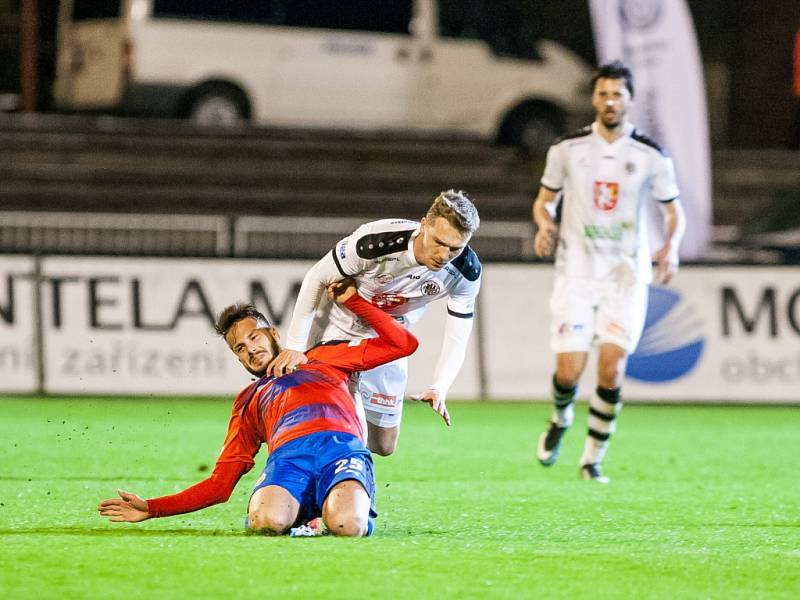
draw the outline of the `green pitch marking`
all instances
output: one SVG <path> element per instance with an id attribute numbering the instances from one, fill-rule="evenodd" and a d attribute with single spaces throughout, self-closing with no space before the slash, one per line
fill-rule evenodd
<path id="1" fill-rule="evenodd" d="M 448 430 L 426 406 L 408 405 L 397 455 L 376 460 L 379 516 L 376 537 L 365 540 L 272 538 L 244 535 L 242 523 L 249 492 L 266 458 L 263 454 L 227 504 L 182 516 L 136 524 L 111 524 L 96 515 L 96 504 L 120 488 L 148 496 L 172 493 L 208 475 L 224 438 L 230 401 L 154 399 L 50 399 L 4 398 L 0 402 L 0 592 L 3 598 L 212 598 L 251 597 L 344 598 L 800 598 L 800 492 L 797 464 L 800 453 L 800 409 L 772 407 L 678 407 L 626 406 L 605 465 L 610 486 L 579 481 L 577 464 L 584 437 L 585 406 L 579 406 L 575 427 L 566 434 L 559 463 L 546 470 L 535 463 L 535 443 L 550 409 L 544 404 L 452 403 L 453 427 Z"/>

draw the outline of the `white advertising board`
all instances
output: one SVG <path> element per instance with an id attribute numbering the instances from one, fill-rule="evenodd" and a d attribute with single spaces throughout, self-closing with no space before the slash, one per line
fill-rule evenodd
<path id="1" fill-rule="evenodd" d="M 629 362 L 626 395 L 642 399 L 739 402 L 800 402 L 800 268 L 726 268 L 716 267 L 683 269 L 672 287 L 651 289 L 649 311 L 644 334 L 636 353 Z"/>
<path id="2" fill-rule="evenodd" d="M 34 261 L 31 257 L 21 256 L 0 256 L 0 391 L 12 393 L 29 393 L 37 391 L 37 377 L 35 356 L 36 352 L 33 285 Z"/>
<path id="3" fill-rule="evenodd" d="M 310 263 L 250 261 L 53 257 L 45 260 L 43 285 L 46 365 L 45 378 L 46 388 L 50 393 L 157 394 L 233 394 L 249 382 L 250 377 L 213 329 L 214 315 L 230 303 L 241 300 L 253 301 L 278 328 L 288 324 L 297 288 Z"/>
<path id="4" fill-rule="evenodd" d="M 42 296 L 44 301 L 45 353 L 45 385 L 48 393 L 157 394 L 234 394 L 251 379 L 213 329 L 213 317 L 228 304 L 240 300 L 252 301 L 285 336 L 300 283 L 311 262 L 302 261 L 268 261 L 54 257 L 44 260 Z M 422 391 L 429 382 L 440 345 L 446 307 L 442 301 L 416 326 L 423 348 L 412 358 L 409 392 Z M 464 375 L 452 390 L 463 396 L 475 396 L 473 377 Z M 466 365 L 471 373 L 477 372 L 472 351 Z"/>
<path id="5" fill-rule="evenodd" d="M 44 388 L 48 393 L 234 395 L 250 378 L 213 330 L 213 316 L 229 303 L 239 300 L 253 301 L 284 335 L 302 278 L 311 263 L 306 261 L 273 261 L 52 257 L 41 259 L 41 296 L 44 343 Z M 652 287 L 648 316 L 640 346 L 630 358 L 624 389 L 625 401 L 800 403 L 800 268 L 729 267 L 684 267 L 670 287 Z M 555 360 L 549 348 L 549 300 L 554 275 L 551 265 L 484 265 L 483 285 L 467 359 L 449 395 L 450 399 L 547 399 Z M 30 257 L 0 257 L 0 391 L 7 393 L 37 391 L 37 378 L 32 276 L 34 263 Z M 423 390 L 430 382 L 439 353 L 446 317 L 445 302 L 434 304 L 414 329 L 422 344 L 410 361 L 409 394 Z M 584 398 L 594 386 L 593 356 L 581 386 Z"/>
<path id="6" fill-rule="evenodd" d="M 647 321 L 640 345 L 629 361 L 624 390 L 625 400 L 717 402 L 800 402 L 800 268 L 730 267 L 684 267 L 670 286 L 651 288 Z M 548 396 L 555 358 L 549 348 L 549 298 L 552 285 L 552 268 L 547 266 L 509 265 L 489 265 L 485 268 L 483 298 L 489 397 L 499 399 L 544 398 Z M 582 395 L 586 396 L 594 385 L 593 356 L 582 384 Z"/>

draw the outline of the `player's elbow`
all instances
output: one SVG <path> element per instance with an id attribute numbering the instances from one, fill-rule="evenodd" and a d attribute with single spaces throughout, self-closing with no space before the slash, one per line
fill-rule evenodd
<path id="1" fill-rule="evenodd" d="M 218 466 L 211 475 L 210 480 L 212 486 L 210 498 L 212 504 L 219 504 L 227 502 L 230 498 L 237 482 L 239 478 L 238 474 L 233 475 L 221 472 Z"/>
<path id="2" fill-rule="evenodd" d="M 215 504 L 219 504 L 227 502 L 230 498 L 233 490 L 221 490 L 213 499 Z"/>
<path id="3" fill-rule="evenodd" d="M 404 356 L 408 356 L 412 354 L 418 349 L 419 345 L 419 341 L 414 335 L 409 333 L 407 337 L 405 348 L 406 351 Z"/>

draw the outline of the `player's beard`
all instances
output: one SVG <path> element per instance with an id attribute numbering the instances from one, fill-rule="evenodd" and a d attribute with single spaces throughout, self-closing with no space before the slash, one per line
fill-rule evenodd
<path id="1" fill-rule="evenodd" d="M 245 367 L 251 374 L 258 377 L 262 377 L 265 375 L 267 367 L 271 361 L 273 359 L 280 353 L 281 349 L 278 343 L 272 335 L 267 335 L 270 348 L 271 355 L 262 369 L 257 370 L 253 369 L 246 364 Z"/>
<path id="2" fill-rule="evenodd" d="M 615 132 L 622 126 L 625 121 L 627 110 L 625 107 L 621 110 L 605 112 L 605 110 L 599 113 L 598 117 L 603 126 L 610 132 Z"/>
<path id="3" fill-rule="evenodd" d="M 622 124 L 623 120 L 623 113 L 601 113 L 600 119 L 605 128 L 612 132 L 616 131 L 618 127 Z"/>

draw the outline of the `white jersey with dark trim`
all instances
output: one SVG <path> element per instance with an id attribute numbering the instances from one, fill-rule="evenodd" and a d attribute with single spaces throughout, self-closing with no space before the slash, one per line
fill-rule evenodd
<path id="1" fill-rule="evenodd" d="M 366 223 L 336 244 L 331 254 L 341 275 L 355 279 L 360 295 L 373 304 L 398 317 L 402 315 L 404 324 L 409 327 L 419 319 L 430 302 L 446 296 L 448 313 L 454 317 L 472 318 L 481 280 L 481 263 L 473 250 L 468 245 L 459 256 L 440 270 L 433 271 L 418 263 L 414 255 L 413 242 L 419 232 L 420 224 L 416 221 L 387 219 Z M 323 341 L 334 339 L 353 339 L 370 335 L 371 329 L 337 304 L 330 304 L 323 315 L 318 314 L 317 327 L 321 332 L 316 338 Z"/>
<path id="2" fill-rule="evenodd" d="M 556 257 L 556 273 L 570 278 L 614 280 L 625 286 L 635 283 L 649 283 L 652 278 L 652 258 L 647 235 L 648 224 L 646 212 L 651 201 L 668 202 L 675 200 L 679 194 L 672 161 L 662 148 L 628 124 L 622 137 L 609 144 L 597 131 L 597 123 L 560 139 L 550 147 L 541 184 L 552 191 L 561 192 L 561 219 Z"/>

